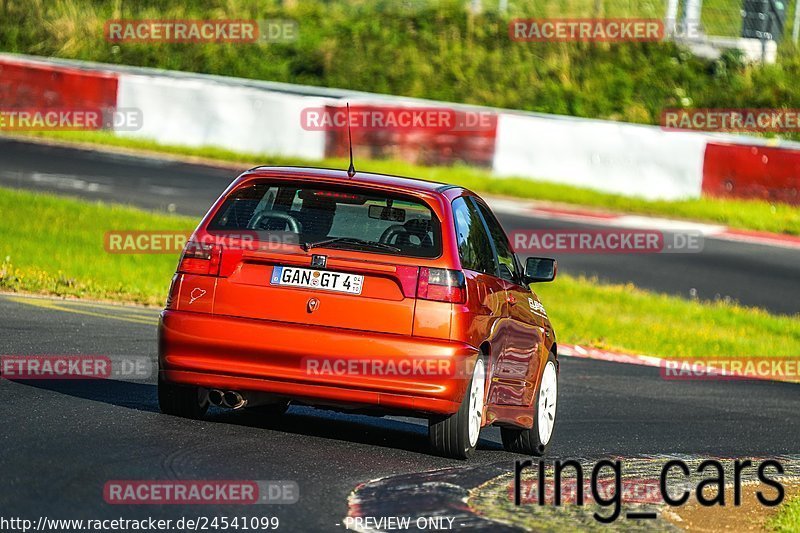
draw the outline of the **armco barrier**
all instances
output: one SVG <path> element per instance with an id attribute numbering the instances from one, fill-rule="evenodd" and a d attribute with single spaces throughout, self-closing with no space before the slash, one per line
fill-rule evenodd
<path id="1" fill-rule="evenodd" d="M 698 197 L 702 194 L 765 198 L 798 204 L 797 183 L 800 144 L 783 142 L 781 147 L 765 146 L 768 141 L 740 136 L 669 131 L 656 127 L 510 111 L 343 90 L 143 68 L 0 53 L 0 105 L 8 107 L 102 107 L 137 108 L 142 111 L 143 127 L 136 131 L 121 131 L 117 133 L 154 139 L 162 143 L 195 146 L 215 146 L 240 151 L 316 159 L 346 155 L 345 130 L 311 131 L 301 126 L 302 110 L 311 107 L 341 108 L 346 101 L 355 106 L 382 108 L 445 106 L 449 109 L 494 114 L 498 117 L 492 128 L 477 132 L 353 132 L 356 157 L 394 157 L 424 164 L 448 164 L 458 162 L 491 167 L 497 176 L 516 176 L 586 187 L 624 195 L 669 199 Z"/>
<path id="2" fill-rule="evenodd" d="M 271 154 L 320 160 L 325 154 L 325 132 L 305 131 L 300 124 L 300 115 L 303 107 L 324 104 L 323 99 L 266 91 L 250 87 L 218 83 L 210 80 L 178 79 L 165 76 L 148 76 L 123 74 L 120 78 L 118 107 L 141 109 L 144 126 L 136 131 L 118 132 L 123 135 L 153 139 L 161 143 L 191 146 L 214 146 L 242 152 Z"/>
<path id="3" fill-rule="evenodd" d="M 422 165 L 449 165 L 460 163 L 483 167 L 491 167 L 493 163 L 497 118 L 493 113 L 478 118 L 486 123 L 474 129 L 462 130 L 456 128 L 444 131 L 431 127 L 384 129 L 352 128 L 352 138 L 356 157 L 360 156 L 379 159 L 399 159 Z M 348 157 L 348 131 L 342 127 L 327 130 L 326 157 Z M 381 104 L 351 104 L 351 111 L 355 113 L 362 112 L 369 113 L 377 111 L 389 114 L 411 110 L 428 111 L 432 106 L 404 106 Z M 463 124 L 468 115 L 463 111 L 455 110 L 447 115 L 456 123 Z M 345 104 L 325 106 L 328 112 L 341 111 Z"/>
<path id="4" fill-rule="evenodd" d="M 703 157 L 706 139 L 704 134 L 665 131 L 661 128 L 606 121 L 537 115 L 502 113 L 499 119 L 496 149 L 493 168 L 496 174 L 503 176 L 528 176 L 547 181 L 592 188 L 601 191 L 649 198 L 672 199 L 701 196 Z"/>
<path id="5" fill-rule="evenodd" d="M 32 108 L 36 107 L 89 108 L 112 108 L 116 106 L 118 77 L 116 73 L 102 72 L 89 72 L 79 69 L 3 59 L 0 62 L 0 104 L 4 107 Z"/>
<path id="6" fill-rule="evenodd" d="M 709 142 L 706 148 L 704 163 L 702 191 L 704 195 L 720 197 L 755 198 L 788 203 L 798 205 L 800 201 L 800 150 L 794 150 L 752 145 Z"/>

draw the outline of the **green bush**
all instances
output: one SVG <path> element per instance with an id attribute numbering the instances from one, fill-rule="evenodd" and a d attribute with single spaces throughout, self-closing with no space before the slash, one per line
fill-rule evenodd
<path id="1" fill-rule="evenodd" d="M 467 0 L 386 0 L 331 2 L 320 0 L 212 0 L 184 5 L 158 0 L 118 0 L 107 2 L 89 0 L 0 0 L 0 49 L 15 52 L 359 90 L 543 112 L 657 124 L 664 107 L 800 107 L 800 58 L 791 44 L 784 44 L 777 65 L 745 65 L 736 53 L 726 53 L 717 61 L 702 60 L 671 43 L 609 44 L 563 43 L 522 43 L 509 40 L 507 32 L 509 17 L 589 15 L 595 0 L 561 0 L 557 2 L 512 1 L 512 12 L 503 17 L 491 8 L 492 0 L 484 0 L 485 11 L 477 16 L 466 9 Z M 102 32 L 106 19 L 246 18 L 262 19 L 279 17 L 299 20 L 299 40 L 286 44 L 178 44 L 108 43 Z M 653 11 L 620 12 L 619 6 L 637 3 L 607 2 L 606 16 L 661 16 L 660 3 L 639 3 Z M 717 0 L 719 13 L 738 12 L 736 0 Z"/>

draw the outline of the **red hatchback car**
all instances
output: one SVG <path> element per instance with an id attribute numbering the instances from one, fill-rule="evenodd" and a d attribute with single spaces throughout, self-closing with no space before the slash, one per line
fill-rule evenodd
<path id="1" fill-rule="evenodd" d="M 409 178 L 321 169 L 258 167 L 242 174 L 230 185 L 205 216 L 183 252 L 159 325 L 159 404 L 164 413 L 193 418 L 203 417 L 210 404 L 233 409 L 250 408 L 277 415 L 284 413 L 290 402 L 360 412 L 420 416 L 429 419 L 429 440 L 436 454 L 466 459 L 476 447 L 481 426 L 499 425 L 506 450 L 541 456 L 551 440 L 556 413 L 558 370 L 556 338 L 544 308 L 529 283 L 553 280 L 557 268 L 554 259 L 528 258 L 524 270 L 499 222 L 482 199 L 464 188 Z"/>

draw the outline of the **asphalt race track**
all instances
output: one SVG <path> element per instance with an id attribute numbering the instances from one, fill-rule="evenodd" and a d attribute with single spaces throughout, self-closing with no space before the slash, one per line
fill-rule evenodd
<path id="1" fill-rule="evenodd" d="M 0 186 L 37 189 L 87 198 L 128 203 L 149 209 L 164 210 L 173 209 L 178 213 L 201 216 L 237 174 L 229 169 L 140 157 L 26 143 L 0 138 Z M 775 313 L 792 314 L 800 312 L 800 286 L 797 282 L 800 251 L 767 246 L 706 239 L 701 253 L 603 255 L 589 254 L 563 254 L 557 257 L 561 271 L 592 276 L 610 282 L 631 282 L 640 287 L 685 297 L 695 294 L 699 299 L 731 298 L 745 305 L 761 307 Z M 500 213 L 500 218 L 507 230 L 526 229 L 579 228 L 598 229 L 602 227 Z"/>
<path id="2" fill-rule="evenodd" d="M 268 420 L 246 412 L 212 411 L 208 421 L 191 421 L 158 414 L 155 378 L 139 381 L 88 380 L 20 382 L 0 380 L 0 417 L 2 421 L 0 467 L 4 484 L 0 503 L 5 515 L 59 518 L 165 517 L 256 514 L 280 517 L 282 529 L 293 531 L 336 531 L 347 511 L 347 496 L 358 484 L 380 477 L 499 462 L 494 471 L 511 471 L 516 456 L 502 451 L 497 428 L 485 430 L 476 455 L 469 464 L 428 455 L 426 430 L 420 420 L 347 415 L 295 406 L 280 420 Z M 768 382 L 678 382 L 661 380 L 658 368 L 562 358 L 558 422 L 550 457 L 687 453 L 734 457 L 796 452 L 796 435 L 800 434 L 798 385 Z M 157 310 L 14 296 L 0 296 L 0 314 L 3 318 L 0 354 L 106 354 L 114 358 L 135 355 L 156 358 L 155 329 Z M 102 495 L 106 481 L 127 479 L 199 479 L 294 480 L 300 488 L 300 502 L 288 505 L 220 507 L 190 506 L 107 506 Z"/>
<path id="3" fill-rule="evenodd" d="M 470 464 L 430 456 L 427 451 L 427 431 L 421 420 L 394 417 L 372 418 L 293 406 L 282 419 L 266 419 L 250 413 L 212 410 L 207 420 L 191 421 L 158 414 L 155 375 L 142 380 L 0 381 L 0 480 L 0 508 L 5 516 L 67 518 L 242 516 L 278 516 L 284 531 L 343 531 L 342 520 L 348 512 L 348 496 L 359 484 L 382 477 L 453 468 L 496 465 L 488 470 L 511 471 L 516 456 L 502 451 L 498 429 L 487 429 Z M 768 382 L 665 381 L 656 368 L 562 358 L 558 421 L 550 458 L 618 456 L 677 453 L 729 457 L 797 453 L 796 435 L 800 434 L 800 385 Z M 229 170 L 0 140 L 0 186 L 19 186 L 97 199 L 124 201 L 149 208 L 166 209 L 171 202 L 177 212 L 199 216 L 230 181 Z M 701 297 L 712 298 L 718 293 L 779 312 L 798 312 L 797 251 L 716 241 L 706 243 L 704 253 L 691 255 L 559 257 L 563 268 L 685 296 L 694 287 Z M 0 294 L 0 354 L 101 354 L 116 358 L 144 356 L 155 362 L 157 310 Z M 130 479 L 290 480 L 299 484 L 300 501 L 289 505 L 211 507 L 207 506 L 119 506 L 105 504 L 102 488 L 107 481 Z M 541 220 L 504 216 L 506 227 L 544 227 Z"/>

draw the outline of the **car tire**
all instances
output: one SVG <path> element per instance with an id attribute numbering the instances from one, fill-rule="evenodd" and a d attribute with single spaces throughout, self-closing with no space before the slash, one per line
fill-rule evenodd
<path id="1" fill-rule="evenodd" d="M 552 439 L 555 426 L 558 390 L 558 365 L 555 357 L 551 352 L 542 372 L 542 377 L 535 396 L 536 408 L 533 426 L 529 429 L 522 429 L 501 427 L 501 438 L 505 451 L 535 456 L 541 456 L 545 454 Z"/>
<path id="2" fill-rule="evenodd" d="M 478 442 L 485 398 L 485 364 L 482 358 L 477 358 L 470 382 L 457 412 L 450 416 L 433 418 L 429 420 L 429 440 L 431 448 L 436 454 L 449 458 L 460 459 L 467 459 L 473 454 Z"/>
<path id="3" fill-rule="evenodd" d="M 158 384 L 158 394 L 159 406 L 162 413 L 192 419 L 201 419 L 208 409 L 209 405 L 206 392 L 199 387 L 178 385 L 165 382 L 159 379 Z"/>

